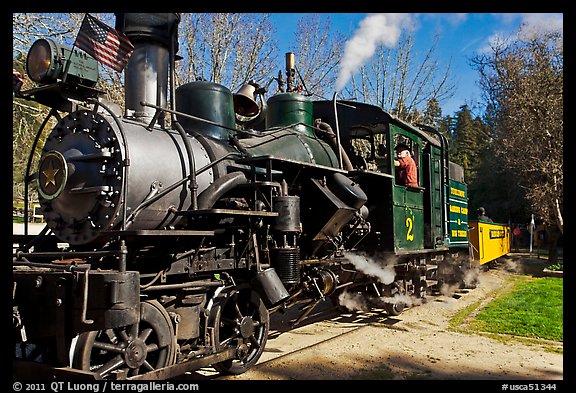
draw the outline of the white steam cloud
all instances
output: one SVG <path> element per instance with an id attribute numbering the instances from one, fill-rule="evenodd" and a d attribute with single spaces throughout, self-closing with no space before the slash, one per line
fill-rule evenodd
<path id="1" fill-rule="evenodd" d="M 370 308 L 367 303 L 365 299 L 362 294 L 357 293 L 353 293 L 345 291 L 339 295 L 338 300 L 339 304 L 345 308 L 350 311 L 361 311 L 366 312 L 370 310 Z"/>
<path id="2" fill-rule="evenodd" d="M 402 303 L 408 307 L 422 304 L 422 300 L 409 295 L 399 294 L 395 294 L 392 296 L 383 296 L 377 297 L 369 296 L 364 298 L 365 294 L 357 293 L 352 293 L 345 291 L 339 296 L 338 300 L 340 305 L 351 311 L 368 311 L 371 305 L 378 305 L 382 306 L 386 303 L 395 304 Z M 374 260 L 363 255 L 349 252 L 343 255 L 358 271 L 363 273 L 368 276 L 374 277 L 381 283 L 387 285 L 392 284 L 395 280 L 395 264 L 394 257 L 387 259 L 382 259 Z"/>
<path id="3" fill-rule="evenodd" d="M 412 24 L 410 14 L 393 13 L 395 14 L 370 14 L 364 19 L 360 23 L 359 27 L 352 38 L 345 45 L 343 58 L 340 63 L 340 70 L 336 82 L 336 91 L 341 91 L 348 82 L 354 72 L 356 72 L 366 61 L 372 57 L 376 49 L 380 45 L 384 45 L 390 48 L 394 47 L 398 41 L 403 28 L 409 28 Z"/>
<path id="4" fill-rule="evenodd" d="M 369 261 L 365 256 L 357 254 L 350 253 L 346 253 L 345 258 L 356 267 L 357 270 L 360 271 L 369 276 L 375 277 L 382 283 L 386 285 L 393 283 L 395 278 L 395 272 L 393 263 L 387 263 L 383 267 L 373 261 Z"/>

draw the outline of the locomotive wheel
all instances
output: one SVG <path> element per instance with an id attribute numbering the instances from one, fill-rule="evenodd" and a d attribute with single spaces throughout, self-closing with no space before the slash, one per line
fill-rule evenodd
<path id="1" fill-rule="evenodd" d="M 142 374 L 174 364 L 176 351 L 175 338 L 169 316 L 165 309 L 155 300 L 141 302 L 141 317 L 139 323 L 124 327 L 87 332 L 80 334 L 75 348 L 72 363 L 73 367 L 98 373 L 103 378 L 109 377 L 112 372 L 124 372 L 129 377 Z"/>
<path id="2" fill-rule="evenodd" d="M 386 285 L 384 291 L 384 296 L 390 298 L 401 296 L 405 294 L 404 287 L 401 283 L 395 282 L 390 285 Z M 390 316 L 397 316 L 401 314 L 406 307 L 406 303 L 400 301 L 396 301 L 393 303 L 388 302 L 384 303 L 384 308 Z"/>
<path id="3" fill-rule="evenodd" d="M 244 289 L 234 289 L 222 303 L 217 304 L 213 310 L 212 326 L 214 326 L 214 333 L 216 340 L 216 346 L 219 351 L 231 346 L 236 347 L 236 358 L 227 360 L 213 365 L 216 370 L 224 374 L 242 374 L 257 363 L 266 345 L 269 329 L 269 313 L 259 294 L 248 287 Z"/>

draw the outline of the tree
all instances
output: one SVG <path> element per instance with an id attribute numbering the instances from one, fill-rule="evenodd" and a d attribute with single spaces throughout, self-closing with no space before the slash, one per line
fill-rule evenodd
<path id="1" fill-rule="evenodd" d="M 297 28 L 295 34 L 296 42 L 293 48 L 296 57 L 298 77 L 304 85 L 303 88 L 310 94 L 316 97 L 325 98 L 327 95 L 332 96 L 336 77 L 336 69 L 342 54 L 342 50 L 344 42 L 344 36 L 339 32 L 334 32 L 331 36 L 330 25 L 330 16 L 323 18 L 318 14 L 315 14 L 298 19 Z"/>
<path id="2" fill-rule="evenodd" d="M 473 181 L 468 183 L 468 189 L 470 213 L 473 218 L 477 208 L 481 206 L 485 207 L 490 217 L 496 222 L 512 222 L 516 223 L 523 222 L 529 222 L 530 218 L 529 205 L 525 199 L 525 191 L 514 181 L 510 181 L 510 179 L 515 179 L 515 175 L 505 164 L 500 156 L 494 154 L 493 149 L 489 148 L 480 154 L 478 166 L 478 175 Z"/>
<path id="3" fill-rule="evenodd" d="M 435 36 L 428 50 L 423 54 L 416 53 L 414 49 L 414 38 L 412 32 L 405 32 L 395 48 L 389 49 L 380 44 L 370 62 L 362 66 L 359 71 L 360 77 L 352 76 L 350 86 L 344 89 L 346 95 L 352 96 L 361 101 L 379 106 L 408 121 L 412 118 L 417 122 L 422 119 L 414 114 L 423 109 L 428 105 L 430 99 L 434 99 L 439 103 L 453 96 L 455 88 L 451 78 L 449 63 L 443 70 L 435 54 L 439 36 Z"/>
<path id="4" fill-rule="evenodd" d="M 493 44 L 489 53 L 480 55 L 473 59 L 473 64 L 480 73 L 481 85 L 493 112 L 494 122 L 493 133 L 496 141 L 494 151 L 515 175 L 514 179 L 524 188 L 533 213 L 547 226 L 550 240 L 549 261 L 556 261 L 556 242 L 563 231 L 563 61 L 562 34 L 557 32 L 537 32 L 529 35 L 518 35 L 518 38 L 508 42 L 501 40 Z"/>
<path id="5" fill-rule="evenodd" d="M 435 97 L 431 97 L 426 103 L 426 106 L 422 115 L 422 118 L 418 120 L 425 124 L 437 127 L 439 126 L 439 123 L 442 117 L 442 110 L 438 101 Z"/>
<path id="6" fill-rule="evenodd" d="M 232 13 L 188 13 L 183 15 L 180 24 L 180 51 L 182 59 L 179 63 L 179 84 L 201 79 L 224 85 L 234 92 L 251 80 L 263 85 L 268 82 L 277 65 L 277 42 L 272 38 L 273 30 L 268 14 Z"/>
<path id="7" fill-rule="evenodd" d="M 471 113 L 467 105 L 462 105 L 459 111 L 455 113 L 454 125 L 451 131 L 451 142 L 449 148 L 450 155 L 454 162 L 458 163 L 463 166 L 465 173 L 465 177 L 469 183 L 474 182 L 478 174 L 482 152 L 489 148 L 490 140 L 489 134 L 486 130 L 486 126 L 480 118 L 473 118 Z"/>

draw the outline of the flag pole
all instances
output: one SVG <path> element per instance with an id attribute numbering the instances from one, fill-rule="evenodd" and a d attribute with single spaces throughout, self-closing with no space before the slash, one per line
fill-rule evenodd
<path id="1" fill-rule="evenodd" d="M 71 62 L 71 58 L 74 50 L 75 45 L 76 47 L 77 35 L 73 43 L 67 60 L 63 76 L 62 78 L 62 82 L 65 83 L 69 72 Z M 85 15 L 80 26 L 81 29 L 87 14 L 85 14 Z"/>

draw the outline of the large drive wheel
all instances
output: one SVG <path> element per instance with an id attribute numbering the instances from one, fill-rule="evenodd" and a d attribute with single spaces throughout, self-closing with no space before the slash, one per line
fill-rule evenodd
<path id="1" fill-rule="evenodd" d="M 243 289 L 235 289 L 220 303 L 216 305 L 212 311 L 212 324 L 217 342 L 217 349 L 222 350 L 231 346 L 236 348 L 236 358 L 227 360 L 214 365 L 215 370 L 225 374 L 242 374 L 257 363 L 266 345 L 269 329 L 269 313 L 258 293 L 247 287 Z"/>
<path id="2" fill-rule="evenodd" d="M 385 286 L 384 291 L 384 296 L 387 298 L 391 298 L 388 302 L 388 299 L 384 304 L 384 308 L 389 315 L 393 316 L 397 316 L 401 314 L 406 306 L 406 302 L 402 301 L 402 296 L 405 295 L 404 284 L 397 282 Z"/>
<path id="3" fill-rule="evenodd" d="M 103 378 L 110 377 L 112 372 L 123 372 L 128 377 L 142 374 L 174 364 L 176 349 L 175 338 L 169 315 L 163 307 L 156 300 L 141 302 L 141 317 L 139 323 L 129 326 L 103 330 L 86 332 L 79 335 L 74 352 L 72 362 L 73 367 L 98 373 Z"/>

